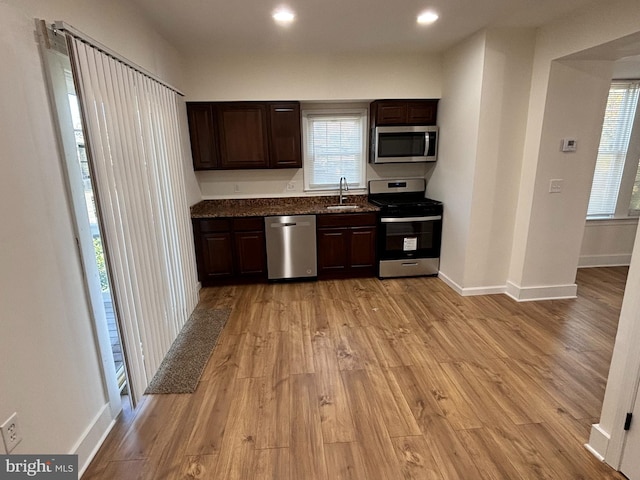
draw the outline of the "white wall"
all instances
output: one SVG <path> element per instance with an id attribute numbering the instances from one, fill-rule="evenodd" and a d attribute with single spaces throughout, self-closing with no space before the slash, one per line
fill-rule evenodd
<path id="1" fill-rule="evenodd" d="M 623 38 L 640 32 L 640 3 L 635 0 L 617 0 L 604 3 L 596 3 L 541 28 L 538 34 L 534 58 L 531 88 L 511 264 L 509 275 L 512 284 L 535 287 L 541 283 L 551 286 L 573 282 L 581 243 L 589 191 L 599 136 L 606 93 L 612 70 L 611 62 L 624 55 L 638 55 L 637 37 Z M 640 276 L 636 265 L 640 239 L 636 238 L 629 276 L 599 425 L 593 425 L 588 448 L 616 468 L 619 463 L 624 435 L 622 428 L 624 416 L 633 402 L 631 393 L 638 379 L 640 358 L 637 354 L 637 344 L 640 306 L 637 293 L 640 288 Z M 559 140 L 567 134 L 578 138 L 578 156 L 565 156 L 559 152 Z M 599 49 L 601 57 L 588 56 L 592 61 L 559 62 L 564 58 L 604 44 L 612 42 L 610 47 Z M 552 195 L 548 194 L 549 178 L 565 178 L 565 193 Z M 565 254 L 567 258 L 559 258 L 558 252 Z M 582 135 L 595 135 L 595 140 Z"/>
<path id="2" fill-rule="evenodd" d="M 473 193 L 463 286 L 466 290 L 481 289 L 488 293 L 487 288 L 496 287 L 498 292 L 506 283 L 510 262 L 518 192 L 518 183 L 520 178 L 535 36 L 534 29 L 492 29 L 487 32 L 486 48 L 483 73 L 479 125 L 478 146 L 473 184 Z"/>
<path id="3" fill-rule="evenodd" d="M 126 2 L 72 1 L 53 0 L 27 1 L 0 0 L 0 63 L 11 68 L 3 68 L 0 73 L 4 87 L 0 93 L 0 111 L 5 113 L 0 120 L 0 216 L 3 225 L 0 231 L 0 385 L 0 422 L 16 410 L 22 428 L 23 440 L 14 453 L 79 453 L 82 467 L 111 421 L 100 369 L 100 361 L 85 296 L 81 270 L 72 231 L 72 224 L 40 57 L 36 43 L 33 17 L 64 20 L 156 73 L 169 76 L 174 83 L 179 84 L 180 65 L 175 63 L 175 51 L 166 45 Z"/>
<path id="4" fill-rule="evenodd" d="M 601 65 L 602 71 L 596 74 L 584 72 L 576 65 L 559 65 L 555 60 L 633 33 L 640 29 L 640 3 L 634 0 L 619 0 L 587 7 L 540 29 L 536 44 L 521 176 L 512 257 L 509 278 L 514 296 L 522 294 L 522 288 L 534 288 L 539 285 L 560 286 L 556 291 L 546 292 L 558 296 L 571 291 L 575 273 L 569 265 L 577 263 L 584 224 L 585 199 L 584 194 L 590 187 L 590 160 L 564 161 L 558 151 L 559 142 L 563 135 L 577 135 L 578 129 L 588 135 L 600 136 L 595 123 L 589 127 L 579 115 L 585 114 L 596 115 L 606 96 L 585 89 L 584 94 L 596 94 L 596 98 L 577 95 L 577 89 L 572 88 L 570 77 L 575 74 L 574 80 L 591 77 L 595 85 L 600 84 L 599 75 L 604 75 L 605 66 Z M 565 193 L 549 197 L 548 182 L 552 178 L 565 178 Z M 576 159 L 582 159 L 585 146 L 591 148 L 592 138 L 580 136 Z M 551 88 L 552 65 L 559 70 L 554 73 L 561 84 L 555 92 Z M 567 254 L 558 265 L 549 261 L 548 253 L 558 256 L 561 251 Z M 564 104 L 574 112 L 568 116 L 557 105 Z M 570 198 L 570 192 L 575 192 L 579 197 Z M 603 118 L 591 117 L 600 123 Z M 578 170 L 573 173 L 570 163 Z M 589 152 L 590 157 L 596 152 Z"/>
<path id="5" fill-rule="evenodd" d="M 591 220 L 586 222 L 580 253 L 579 267 L 617 266 L 630 264 L 638 223 L 637 219 L 623 220 Z"/>
<path id="6" fill-rule="evenodd" d="M 473 192 L 473 181 L 477 154 L 483 68 L 485 59 L 486 39 L 486 32 L 481 32 L 468 39 L 447 52 L 444 57 L 443 80 L 443 97 L 439 104 L 438 122 L 441 126 L 439 145 L 439 158 L 429 182 L 430 196 L 444 202 L 442 246 L 440 265 L 440 276 L 459 285 L 463 285 Z"/>
<path id="7" fill-rule="evenodd" d="M 444 201 L 443 244 L 440 269 L 442 278 L 462 294 L 504 292 L 509 264 L 522 153 L 534 41 L 534 31 L 521 29 L 491 29 L 474 35 L 445 54 L 443 90 L 439 119 L 442 131 L 439 158 L 429 183 L 432 196 Z"/>
<path id="8" fill-rule="evenodd" d="M 73 235 L 50 117 L 48 112 L 40 62 L 33 34 L 34 27 L 31 19 L 6 6 L 0 6 L 1 64 L 13 66 L 2 71 L 3 83 L 12 87 L 0 91 L 1 111 L 11 113 L 10 119 L 3 115 L 0 137 L 2 172 L 0 176 L 0 203 L 2 226 L 0 253 L 0 298 L 2 325 L 0 340 L 0 383 L 2 390 L 0 421 L 4 421 L 12 412 L 17 411 L 24 439 L 14 453 L 70 452 L 105 403 L 106 399 Z"/>
<path id="9" fill-rule="evenodd" d="M 331 195 L 335 195 L 336 191 L 310 192 L 304 192 L 303 169 L 282 169 L 229 170 L 211 171 L 200 171 L 196 173 L 203 199 L 246 198 L 252 198 Z M 367 181 L 383 178 L 423 178 L 433 169 L 433 165 L 423 164 L 391 165 L 374 165 L 368 164 L 366 170 Z M 357 190 L 351 189 L 346 195 L 359 194 L 366 194 L 366 190 Z M 287 185 L 293 183 L 293 190 L 288 190 Z M 340 180 L 336 178 L 336 189 Z"/>
<path id="10" fill-rule="evenodd" d="M 367 105 L 370 100 L 388 98 L 441 98 L 441 60 L 439 55 L 399 54 L 353 55 L 289 54 L 265 55 L 235 54 L 231 56 L 188 57 L 185 92 L 189 101 L 274 100 L 296 100 L 313 103 L 364 101 Z M 293 196 L 305 195 L 302 169 L 281 169 L 277 170 L 245 170 L 196 172 L 203 199 Z M 430 170 L 430 166 L 423 165 L 391 165 L 367 166 L 367 179 L 398 177 L 424 177 Z M 285 189 L 290 182 L 294 183 L 294 190 Z"/>
<path id="11" fill-rule="evenodd" d="M 347 100 L 370 100 L 388 98 L 441 98 L 441 64 L 439 55 L 402 54 L 340 55 L 306 54 L 234 54 L 227 56 L 189 57 L 186 62 L 187 73 L 185 90 L 189 101 L 268 100 L 298 100 L 302 101 Z"/>
<path id="12" fill-rule="evenodd" d="M 586 224 L 580 253 L 579 266 L 586 266 L 629 265 L 638 223 L 638 218 L 624 218 L 627 214 L 627 209 L 631 200 L 631 193 L 635 181 L 640 154 L 640 109 L 637 109 L 629 142 L 623 177 L 621 182 L 618 203 L 622 206 L 621 211 L 616 213 L 620 218 L 601 220 L 588 220 Z M 636 61 L 623 60 L 614 63 L 613 78 L 638 78 L 640 74 L 640 64 Z"/>
<path id="13" fill-rule="evenodd" d="M 87 35 L 149 71 L 179 89 L 185 89 L 184 67 L 181 54 L 158 34 L 150 22 L 144 19 L 140 10 L 131 2 L 120 0 L 111 0 L 107 2 L 96 0 L 0 0 L 0 3 L 11 5 L 24 12 L 27 16 L 40 18 L 50 23 L 60 20 L 70 24 Z"/>
<path id="14" fill-rule="evenodd" d="M 640 351 L 637 346 L 640 338 L 640 297 L 638 293 L 640 286 L 640 236 L 636 236 L 618 327 L 599 423 L 592 426 L 591 433 L 587 447 L 598 457 L 604 460 L 615 468 L 619 468 L 624 445 L 625 435 L 623 428 L 626 412 L 633 412 L 635 417 L 639 412 L 633 411 L 633 406 L 638 393 L 637 389 L 640 372 Z M 639 452 L 628 452 L 635 455 Z"/>
<path id="15" fill-rule="evenodd" d="M 526 243 L 526 251 L 520 277 L 511 279 L 512 295 L 519 299 L 572 296 L 576 294 L 575 277 L 584 230 L 587 207 L 612 70 L 612 62 L 582 61 L 554 62 L 549 79 L 544 119 L 535 178 Z M 561 140 L 566 137 L 576 138 L 579 146 L 576 152 L 567 153 L 560 150 Z M 562 179 L 563 185 L 561 193 L 549 193 L 550 179 Z"/>
<path id="16" fill-rule="evenodd" d="M 12 5 L 29 17 L 42 19 L 49 23 L 60 20 L 71 25 L 77 29 L 155 75 L 174 87 L 184 92 L 185 86 L 185 67 L 182 54 L 164 39 L 133 3 L 122 0 L 103 2 L 96 0 L 0 0 L 0 4 Z M 185 150 L 188 158 L 185 158 L 185 171 L 186 185 L 189 204 L 193 204 L 200 200 L 201 196 L 191 163 L 187 121 L 185 112 L 182 126 L 186 137 Z"/>

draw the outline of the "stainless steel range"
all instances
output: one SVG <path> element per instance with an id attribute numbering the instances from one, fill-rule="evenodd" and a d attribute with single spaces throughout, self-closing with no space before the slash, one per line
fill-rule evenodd
<path id="1" fill-rule="evenodd" d="M 426 183 L 424 179 L 415 179 L 373 180 L 369 182 L 369 202 L 381 208 L 378 229 L 379 278 L 414 276 L 438 275 L 441 241 L 443 205 L 440 201 L 425 198 Z"/>

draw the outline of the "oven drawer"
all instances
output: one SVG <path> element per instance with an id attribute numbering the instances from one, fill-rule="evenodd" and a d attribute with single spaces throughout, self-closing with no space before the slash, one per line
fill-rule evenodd
<path id="1" fill-rule="evenodd" d="M 437 275 L 439 270 L 439 258 L 414 258 L 416 259 L 392 260 L 383 260 L 379 262 L 379 278 L 409 277 L 412 276 L 430 276 Z"/>

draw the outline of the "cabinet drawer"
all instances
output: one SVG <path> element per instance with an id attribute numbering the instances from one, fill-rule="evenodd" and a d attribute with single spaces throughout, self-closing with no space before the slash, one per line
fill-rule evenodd
<path id="1" fill-rule="evenodd" d="M 204 219 L 198 221 L 199 225 L 200 231 L 204 233 L 207 232 L 226 232 L 230 231 L 230 223 L 229 219 Z"/>
<path id="2" fill-rule="evenodd" d="M 317 215 L 317 227 L 344 227 L 367 226 L 375 226 L 377 221 L 377 215 L 374 213 L 349 213 L 345 214 L 333 214 Z"/>
<path id="3" fill-rule="evenodd" d="M 264 217 L 243 217 L 241 218 L 234 218 L 232 224 L 233 222 L 233 231 L 264 231 Z"/>

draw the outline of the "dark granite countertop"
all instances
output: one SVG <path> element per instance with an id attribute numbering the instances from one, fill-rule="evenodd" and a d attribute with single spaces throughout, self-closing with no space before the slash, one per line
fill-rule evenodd
<path id="1" fill-rule="evenodd" d="M 276 215 L 328 214 L 347 213 L 378 212 L 379 208 L 369 203 L 366 195 L 350 195 L 345 197 L 345 205 L 357 205 L 358 209 L 340 210 L 326 209 L 327 206 L 339 204 L 339 196 L 315 196 L 272 198 L 240 199 L 204 200 L 191 207 L 191 218 L 198 218 L 271 216 Z"/>

